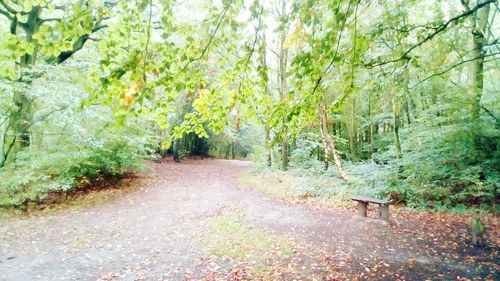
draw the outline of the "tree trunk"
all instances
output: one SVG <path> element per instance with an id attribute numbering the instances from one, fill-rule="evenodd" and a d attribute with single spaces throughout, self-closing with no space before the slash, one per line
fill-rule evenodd
<path id="1" fill-rule="evenodd" d="M 270 142 L 270 129 L 267 124 L 266 126 L 265 124 L 265 145 L 267 157 L 267 166 L 270 167 L 272 166 L 272 160 Z"/>
<path id="2" fill-rule="evenodd" d="M 399 131 L 399 107 L 398 100 L 396 96 L 394 96 L 393 99 L 393 114 L 394 138 L 397 154 L 396 156 L 398 159 L 402 157 L 402 151 L 400 142 Z"/>
<path id="3" fill-rule="evenodd" d="M 472 62 L 471 71 L 472 80 L 471 87 L 471 105 L 472 103 L 471 115 L 472 119 L 478 119 L 480 114 L 481 105 L 480 104 L 483 90 L 484 76 L 484 53 L 483 49 L 486 42 L 486 36 L 487 26 L 490 8 L 490 4 L 477 11 L 471 19 L 473 23 L 472 31 L 473 37 L 473 45 L 472 58 L 477 58 Z"/>
<path id="4" fill-rule="evenodd" d="M 288 137 L 286 136 L 283 137 L 282 146 L 282 163 L 281 167 L 283 171 L 287 171 L 288 170 L 289 154 L 289 144 Z"/>
<path id="5" fill-rule="evenodd" d="M 323 139 L 324 153 L 324 160 L 323 158 L 324 164 L 324 169 L 325 171 L 328 170 L 329 166 L 328 157 L 329 154 L 328 145 L 326 142 L 324 137 L 321 139 Z"/>
<path id="6" fill-rule="evenodd" d="M 318 113 L 320 121 L 320 130 L 321 134 L 325 147 L 325 156 L 331 153 L 333 157 L 336 167 L 340 177 L 344 180 L 348 180 L 348 176 L 343 168 L 340 156 L 337 153 L 335 146 L 334 140 L 330 136 L 328 132 L 327 119 L 326 110 L 326 106 L 324 102 L 321 102 L 318 108 Z"/>
<path id="7" fill-rule="evenodd" d="M 30 145 L 30 134 L 29 130 L 32 123 L 33 114 L 32 109 L 32 102 L 28 96 L 24 93 L 19 92 L 15 92 L 13 97 L 13 101 L 16 107 L 16 110 L 13 110 L 10 116 L 10 119 L 12 123 L 13 134 L 17 137 L 18 147 L 21 148 L 26 147 Z"/>
<path id="8" fill-rule="evenodd" d="M 181 162 L 180 161 L 179 152 L 179 140 L 177 139 L 175 139 L 173 143 L 173 148 L 172 146 L 173 154 L 173 160 L 177 163 Z"/>
<path id="9" fill-rule="evenodd" d="M 484 62 L 484 58 L 482 58 L 482 48 L 484 43 L 484 38 L 482 34 L 477 31 L 474 35 L 474 49 L 472 52 L 472 57 L 481 57 L 472 62 L 472 78 L 471 89 L 472 93 L 471 102 L 472 105 L 471 114 L 472 119 L 478 119 L 480 114 L 480 103 L 482 95 L 483 87 L 483 82 L 484 78 L 483 76 Z"/>
<path id="10" fill-rule="evenodd" d="M 349 141 L 349 147 L 351 152 L 351 156 L 353 160 L 357 159 L 357 142 L 355 118 L 355 113 L 356 101 L 354 97 L 352 97 L 351 111 L 351 115 L 349 119 L 350 120 L 348 125 Z"/>
<path id="11" fill-rule="evenodd" d="M 11 141 L 7 143 L 7 133 L 9 129 L 10 125 L 10 123 L 9 123 L 6 128 L 3 135 L 1 140 L 2 142 L 0 148 L 0 168 L 4 167 L 6 162 L 13 147 L 15 145 L 17 136 L 15 135 Z"/>
<path id="12" fill-rule="evenodd" d="M 369 138 L 370 144 L 370 158 L 374 159 L 373 158 L 374 150 L 374 126 L 372 118 L 372 108 L 371 110 L 372 104 L 371 98 L 371 94 L 370 92 L 368 99 L 368 112 L 370 127 L 370 140 Z"/>
<path id="13" fill-rule="evenodd" d="M 288 103 L 288 97 L 287 74 L 287 68 L 288 50 L 285 46 L 285 41 L 287 37 L 287 28 L 283 28 L 280 35 L 279 50 L 279 63 L 277 76 L 278 80 L 279 90 L 281 100 L 287 107 Z M 282 170 L 286 171 L 288 169 L 289 153 L 289 145 L 287 125 L 283 123 L 282 142 Z M 287 0 L 281 0 L 281 16 L 286 17 L 287 15 L 286 6 Z"/>
<path id="14" fill-rule="evenodd" d="M 236 142 L 232 142 L 231 147 L 231 159 L 235 159 L 236 158 L 235 143 Z"/>

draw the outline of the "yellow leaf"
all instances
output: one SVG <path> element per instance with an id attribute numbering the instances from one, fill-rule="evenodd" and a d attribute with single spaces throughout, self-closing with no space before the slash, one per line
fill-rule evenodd
<path id="1" fill-rule="evenodd" d="M 123 100 L 123 103 L 126 108 L 129 109 L 132 104 L 134 103 L 135 99 L 136 98 L 132 95 L 127 94 Z"/>
<path id="2" fill-rule="evenodd" d="M 172 143 L 168 140 L 166 140 L 162 142 L 161 147 L 163 150 L 168 150 L 170 148 L 171 144 Z"/>
<path id="3" fill-rule="evenodd" d="M 200 96 L 201 99 L 205 99 L 207 97 L 208 91 L 205 89 L 203 88 L 199 90 Z"/>
<path id="4" fill-rule="evenodd" d="M 126 96 L 132 96 L 134 95 L 141 89 L 142 85 L 142 79 L 138 79 L 127 91 Z"/>

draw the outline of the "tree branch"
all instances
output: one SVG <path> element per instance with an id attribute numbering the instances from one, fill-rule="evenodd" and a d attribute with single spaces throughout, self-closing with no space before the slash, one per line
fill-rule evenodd
<path id="1" fill-rule="evenodd" d="M 253 55 L 258 38 L 258 34 L 262 24 L 262 20 L 261 18 L 265 7 L 261 6 L 261 10 L 259 16 L 259 23 L 256 29 L 255 33 L 255 37 L 253 43 L 252 48 L 245 62 L 245 71 L 247 68 L 248 63 Z"/>
<path id="2" fill-rule="evenodd" d="M 310 95 L 314 94 L 320 85 L 324 75 L 326 74 L 333 65 L 336 59 L 340 46 L 340 41 L 341 41 L 346 22 L 348 17 L 346 15 L 345 18 L 343 22 L 342 23 L 338 38 L 337 39 L 337 43 L 335 51 L 332 58 L 330 62 L 327 66 L 323 71 L 321 76 L 317 79 L 316 80 L 312 91 Z M 346 14 L 348 13 L 351 5 L 351 4 L 350 0 L 347 9 Z M 359 6 L 359 0 L 356 5 L 356 8 L 358 4 Z M 340 1 L 339 4 L 340 6 Z"/>
<path id="3" fill-rule="evenodd" d="M 480 107 L 492 117 L 496 120 L 498 126 L 498 123 L 500 123 L 500 119 L 496 117 L 493 113 L 482 104 L 480 104 Z"/>
<path id="4" fill-rule="evenodd" d="M 0 0 L 0 4 L 10 13 L 13 14 L 15 14 L 20 13 L 18 11 L 8 5 L 4 0 Z"/>
<path id="5" fill-rule="evenodd" d="M 5 16 L 11 21 L 14 19 L 14 15 L 13 17 L 9 12 L 2 9 L 0 9 L 0 14 L 4 15 Z"/>
<path id="6" fill-rule="evenodd" d="M 49 22 L 56 21 L 60 21 L 63 19 L 61 18 L 48 18 L 44 19 L 40 19 L 41 22 Z"/>
<path id="7" fill-rule="evenodd" d="M 221 14 L 218 22 L 216 26 L 210 35 L 209 41 L 207 43 L 202 51 L 202 53 L 197 57 L 192 59 L 186 63 L 180 71 L 175 74 L 178 75 L 186 70 L 190 64 L 204 57 L 204 56 L 216 35 L 225 16 L 229 8 L 231 3 L 229 3 L 225 8 Z"/>
<path id="8" fill-rule="evenodd" d="M 418 85 L 434 77 L 442 75 L 461 65 L 475 60 L 484 58 L 492 56 L 500 55 L 500 52 L 496 53 L 492 53 L 483 55 L 478 57 L 462 60 L 456 63 L 441 71 L 434 73 L 419 81 L 414 84 L 408 88 L 408 90 L 412 89 Z"/>
<path id="9" fill-rule="evenodd" d="M 409 48 L 399 57 L 394 59 L 389 60 L 380 62 L 372 62 L 365 65 L 366 67 L 371 68 L 382 66 L 388 64 L 397 62 L 401 60 L 405 60 L 409 59 L 409 54 L 414 50 L 433 38 L 437 35 L 446 30 L 447 27 L 451 24 L 458 21 L 463 18 L 471 15 L 480 9 L 488 5 L 497 1 L 498 0 L 485 0 L 487 1 L 477 4 L 474 8 L 468 9 L 466 7 L 466 11 L 450 19 L 444 23 L 439 26 L 435 27 L 433 32 L 427 36 L 422 40 Z"/>
<path id="10" fill-rule="evenodd" d="M 52 57 L 47 60 L 47 62 L 51 62 L 54 63 L 59 64 L 67 60 L 68 59 L 78 51 L 82 49 L 86 41 L 89 40 L 91 34 L 92 34 L 102 29 L 107 27 L 107 25 L 96 24 L 96 25 L 92 30 L 90 34 L 87 34 L 83 35 L 76 40 L 73 44 L 73 49 L 68 51 L 61 52 L 56 58 Z"/>

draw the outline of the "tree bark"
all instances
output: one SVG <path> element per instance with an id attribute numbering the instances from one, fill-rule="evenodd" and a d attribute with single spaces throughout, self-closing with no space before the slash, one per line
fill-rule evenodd
<path id="1" fill-rule="evenodd" d="M 402 157 L 402 151 L 400 142 L 399 131 L 399 106 L 397 96 L 393 96 L 393 123 L 394 129 L 393 131 L 394 135 L 394 139 L 396 150 L 396 156 L 398 159 Z"/>
<path id="2" fill-rule="evenodd" d="M 480 102 L 482 97 L 484 80 L 484 47 L 487 42 L 486 37 L 486 33 L 488 26 L 488 22 L 490 10 L 490 3 L 481 9 L 475 11 L 473 15 L 470 17 L 472 24 L 473 45 L 473 49 L 471 53 L 472 58 L 477 58 L 472 62 L 471 69 L 471 117 L 475 120 L 479 118 L 480 114 L 481 106 Z M 469 8 L 467 5 L 468 1 L 462 1 L 468 10 Z"/>
<path id="3" fill-rule="evenodd" d="M 266 126 L 265 124 L 265 145 L 267 157 L 267 166 L 270 167 L 272 166 L 271 147 L 270 146 L 270 129 L 267 124 Z"/>
<path id="4" fill-rule="evenodd" d="M 325 171 L 328 170 L 329 166 L 328 155 L 329 157 L 329 151 L 327 142 L 326 142 L 322 132 L 322 137 L 324 150 L 324 154 L 323 158 L 324 164 L 324 169 Z M 322 128 L 321 131 L 323 131 Z"/>
<path id="5" fill-rule="evenodd" d="M 282 146 L 282 163 L 281 167 L 283 171 L 287 171 L 288 170 L 289 156 L 289 146 L 288 137 L 286 136 L 283 137 Z"/>
<path id="6" fill-rule="evenodd" d="M 368 99 L 368 114 L 370 126 L 370 140 L 369 138 L 370 144 L 370 158 L 374 159 L 373 158 L 374 150 L 374 127 L 372 115 L 372 107 L 371 94 L 370 92 Z"/>
<path id="7" fill-rule="evenodd" d="M 173 149 L 173 158 L 174 162 L 178 163 L 180 162 L 179 151 L 179 140 L 177 139 L 176 138 L 173 142 L 172 151 Z"/>
<path id="8" fill-rule="evenodd" d="M 351 109 L 348 127 L 349 139 L 349 146 L 351 153 L 352 160 L 356 160 L 357 158 L 357 143 L 356 128 L 356 113 L 355 109 L 356 105 L 356 98 L 352 97 Z"/>
<path id="9" fill-rule="evenodd" d="M 279 68 L 278 75 L 279 89 L 281 100 L 284 104 L 284 106 L 288 106 L 288 98 L 287 75 L 287 70 L 286 72 L 287 64 L 288 52 L 284 45 L 286 40 L 287 32 L 287 28 L 283 28 L 283 30 L 280 35 L 279 52 Z M 288 130 L 285 124 L 283 124 L 282 141 L 281 140 L 282 148 L 282 164 L 281 166 L 282 170 L 286 171 L 288 170 L 289 154 L 289 149 Z M 287 1 L 282 0 L 281 4 L 281 16 L 286 17 L 286 5 Z"/>
<path id="10" fill-rule="evenodd" d="M 10 121 L 10 118 L 8 118 L 5 128 L 3 135 L 1 136 L 0 157 L 0 168 L 4 167 L 7 160 L 12 149 L 16 142 L 17 136 L 18 135 L 14 135 L 13 139 L 8 142 L 7 138 L 7 134 L 12 124 Z"/>
<path id="11" fill-rule="evenodd" d="M 334 141 L 331 137 L 328 132 L 327 119 L 326 110 L 326 106 L 324 102 L 321 102 L 318 108 L 318 113 L 320 121 L 320 130 L 324 145 L 325 149 L 325 156 L 332 154 L 338 173 L 342 180 L 348 181 L 348 177 L 342 165 L 341 159 L 336 150 Z"/>

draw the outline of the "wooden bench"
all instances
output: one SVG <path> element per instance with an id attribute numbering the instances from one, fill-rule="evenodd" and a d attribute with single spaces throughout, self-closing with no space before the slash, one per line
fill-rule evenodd
<path id="1" fill-rule="evenodd" d="M 367 208 L 369 203 L 379 204 L 379 218 L 388 221 L 389 219 L 389 206 L 392 201 L 390 200 L 380 199 L 363 196 L 353 196 L 355 197 L 351 197 L 351 199 L 358 202 L 357 209 L 357 213 L 358 215 L 363 217 L 367 217 Z"/>

